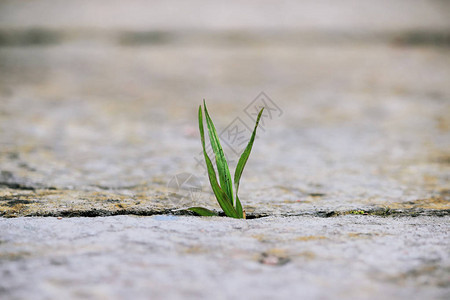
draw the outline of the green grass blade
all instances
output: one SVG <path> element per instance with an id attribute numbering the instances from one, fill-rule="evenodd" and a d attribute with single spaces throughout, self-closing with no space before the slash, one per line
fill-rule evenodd
<path id="1" fill-rule="evenodd" d="M 217 213 L 202 207 L 192 207 L 187 209 L 187 210 L 192 211 L 197 214 L 201 216 L 218 216 L 218 214 Z"/>
<path id="2" fill-rule="evenodd" d="M 244 215 L 243 209 L 240 201 L 237 194 L 236 195 L 236 211 L 238 215 L 239 218 L 245 218 Z"/>
<path id="3" fill-rule="evenodd" d="M 204 132 L 202 110 L 200 105 L 199 108 L 198 116 L 199 122 L 199 128 L 200 132 L 203 151 L 204 156 L 207 167 L 208 175 L 210 183 L 216 198 L 219 204 L 227 216 L 235 218 L 239 218 L 238 214 L 232 204 L 230 199 L 228 198 L 226 194 L 220 187 L 218 183 L 215 171 L 212 163 L 206 151 L 205 142 Z"/>
<path id="4" fill-rule="evenodd" d="M 227 162 L 214 125 L 212 120 L 209 115 L 206 105 L 204 100 L 204 107 L 207 124 L 211 145 L 215 154 L 215 158 L 221 187 L 231 201 L 232 205 L 236 208 L 236 205 L 234 199 L 232 179 Z"/>
<path id="5" fill-rule="evenodd" d="M 235 171 L 234 182 L 235 186 L 236 198 L 237 199 L 238 192 L 240 180 L 242 173 L 246 164 L 252 148 L 255 139 L 256 133 L 257 128 L 264 109 L 265 108 L 262 108 L 259 113 L 257 117 L 256 123 L 252 134 L 250 140 L 247 145 L 239 160 Z"/>

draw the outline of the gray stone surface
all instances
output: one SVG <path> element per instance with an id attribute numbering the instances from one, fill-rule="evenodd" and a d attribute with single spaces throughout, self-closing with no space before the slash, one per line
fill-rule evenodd
<path id="1" fill-rule="evenodd" d="M 137 210 L 161 211 L 165 208 L 179 208 L 188 204 L 168 202 L 166 185 L 174 175 L 185 172 L 193 173 L 203 181 L 204 191 L 208 189 L 201 159 L 196 112 L 202 97 L 207 98 L 212 116 L 221 131 L 238 116 L 251 127 L 252 122 L 243 110 L 262 89 L 283 109 L 283 115 L 268 122 L 257 141 L 242 179 L 241 197 L 251 213 L 290 213 L 314 209 L 336 210 L 425 206 L 431 208 L 448 209 L 449 105 L 450 56 L 447 49 L 436 47 L 402 47 L 350 43 L 346 45 L 295 47 L 280 45 L 236 47 L 196 46 L 175 47 L 168 45 L 140 48 L 95 46 L 9 47 L 0 48 L 2 80 L 0 129 L 2 137 L 0 157 L 2 186 L 14 188 L 0 190 L 2 199 L 34 201 L 40 205 L 24 202 L 14 208 L 2 203 L 2 214 L 23 215 L 41 215 L 41 203 L 55 202 L 50 209 L 55 211 L 84 210 L 104 205 L 103 196 L 97 204 L 94 192 L 113 200 L 130 199 Z M 233 151 L 228 147 L 224 149 L 236 161 Z"/>
<path id="2" fill-rule="evenodd" d="M 238 220 L 216 217 L 212 218 L 165 216 L 141 217 L 117 216 L 102 218 L 32 218 L 0 219 L 0 275 L 0 291 L 4 299 L 70 299 L 74 298 L 93 299 L 234 299 L 238 298 L 257 299 L 446 299 L 450 296 L 450 217 L 387 218 L 371 216 L 347 216 L 331 218 L 303 217 L 272 217 L 250 220 Z"/>
<path id="3" fill-rule="evenodd" d="M 409 0 L 380 0 L 375 2 L 368 0 L 342 0 L 337 6 L 328 1 L 298 1 L 290 0 L 278 2 L 268 1 L 244 1 L 232 0 L 222 3 L 203 0 L 195 0 L 184 3 L 174 0 L 159 1 L 133 0 L 112 3 L 107 0 L 83 0 L 75 2 L 65 3 L 55 0 L 43 0 L 28 2 L 20 2 L 12 0 L 3 0 L 1 4 L 0 19 L 0 27 L 43 27 L 71 29 L 76 28 L 98 29 L 141 30 L 146 28 L 169 29 L 189 28 L 198 29 L 240 29 L 245 28 L 268 29 L 292 29 L 353 31 L 358 30 L 381 31 L 393 30 L 448 29 L 449 24 L 448 15 L 450 7 L 446 0 L 415 0 L 413 6 Z"/>
<path id="4" fill-rule="evenodd" d="M 450 6 L 448 1 L 394 1 L 344 0 L 338 5 L 331 1 L 191 1 L 185 4 L 175 1 L 36 1 L 0 1 L 0 298 L 13 299 L 243 298 L 376 299 L 449 299 L 450 271 L 449 247 L 450 101 Z M 248 216 L 257 219 L 241 220 L 184 216 L 183 208 L 198 205 L 220 210 L 209 190 L 203 165 L 197 125 L 197 108 L 204 97 L 224 143 L 236 117 L 251 128 L 252 101 L 263 90 L 280 110 L 265 118 L 241 181 L 240 196 Z M 236 143 L 224 147 L 233 168 L 237 161 Z M 197 188 L 192 192 L 173 184 L 189 177 Z"/>

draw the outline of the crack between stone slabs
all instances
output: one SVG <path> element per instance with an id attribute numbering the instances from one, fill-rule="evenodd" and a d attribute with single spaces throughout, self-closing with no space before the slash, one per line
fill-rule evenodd
<path id="1" fill-rule="evenodd" d="M 439 217 L 450 216 L 450 209 L 442 210 L 412 209 L 401 210 L 399 209 L 393 210 L 373 209 L 371 210 L 326 211 L 305 211 L 297 213 L 288 214 L 271 214 L 259 213 L 253 214 L 251 213 L 247 214 L 247 219 L 254 219 L 273 216 L 276 217 L 284 217 L 307 216 L 323 218 L 338 217 L 348 215 L 370 216 L 387 217 L 417 217 L 424 216 Z M 17 217 L 63 217 L 67 218 L 74 217 L 102 217 L 122 215 L 148 216 L 159 215 L 197 216 L 193 212 L 185 210 L 174 210 L 170 209 L 162 210 L 137 210 L 129 209 L 113 211 L 101 209 L 92 209 L 90 210 L 80 210 L 68 211 L 35 213 L 18 215 L 3 215 L 0 211 L 0 217 L 10 218 Z M 218 212 L 219 216 L 225 217 L 224 212 Z"/>
<path id="2" fill-rule="evenodd" d="M 371 216 L 388 217 L 414 217 L 423 216 L 442 217 L 450 215 L 450 209 L 423 209 L 419 208 L 401 209 L 392 209 L 377 208 L 373 209 L 356 209 L 341 211 L 332 211 L 334 210 L 326 211 L 311 211 L 289 214 L 280 214 L 276 216 L 288 217 L 293 216 L 312 216 L 325 218 L 342 216 L 349 215 Z"/>
<path id="3" fill-rule="evenodd" d="M 57 188 L 52 186 L 29 185 L 28 185 L 16 182 L 10 182 L 0 181 L 0 189 L 4 187 L 14 190 L 24 190 L 35 191 L 40 189 L 45 190 L 57 190 Z"/>
<path id="4" fill-rule="evenodd" d="M 16 190 L 30 190 L 35 191 L 36 189 L 35 187 L 22 184 L 14 182 L 0 182 L 0 187 L 5 187 Z"/>

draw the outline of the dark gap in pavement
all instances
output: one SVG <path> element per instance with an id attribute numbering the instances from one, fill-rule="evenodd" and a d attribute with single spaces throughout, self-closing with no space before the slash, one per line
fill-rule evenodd
<path id="1" fill-rule="evenodd" d="M 36 27 L 38 28 L 0 28 L 0 47 L 15 46 L 25 47 L 30 46 L 42 46 L 53 45 L 82 40 L 94 40 L 112 42 L 122 46 L 134 47 L 139 46 L 150 46 L 172 44 L 196 45 L 202 41 L 206 41 L 210 44 L 225 45 L 236 45 L 248 46 L 274 43 L 287 45 L 294 44 L 329 44 L 364 43 L 386 43 L 401 46 L 425 46 L 450 47 L 450 30 L 424 30 L 392 31 L 384 32 L 372 31 L 360 32 L 356 31 L 320 30 L 305 31 L 299 30 L 271 30 L 267 31 L 237 30 L 115 30 L 81 29 L 76 28 L 59 30 Z"/>
<path id="2" fill-rule="evenodd" d="M 284 217 L 307 216 L 323 218 L 338 217 L 348 215 L 370 216 L 389 217 L 417 217 L 421 216 L 442 217 L 450 215 L 450 209 L 441 210 L 419 209 L 385 209 L 378 208 L 370 210 L 328 211 L 304 211 L 293 214 L 279 214 L 257 213 L 247 213 L 247 219 L 254 219 L 273 216 L 278 217 Z M 96 208 L 88 210 L 70 210 L 55 212 L 40 212 L 29 214 L 23 213 L 19 215 L 9 215 L 3 214 L 0 210 L 0 217 L 4 217 L 8 218 L 13 217 L 102 217 L 122 215 L 148 216 L 159 215 L 195 216 L 195 213 L 185 210 L 174 210 L 170 209 L 160 210 L 150 210 L 128 209 L 113 211 L 102 209 L 94 209 Z M 219 216 L 225 217 L 224 212 L 219 212 Z"/>

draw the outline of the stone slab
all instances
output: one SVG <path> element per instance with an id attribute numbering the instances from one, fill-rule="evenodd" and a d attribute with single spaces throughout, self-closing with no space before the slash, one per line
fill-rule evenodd
<path id="1" fill-rule="evenodd" d="M 450 294 L 450 217 L 416 217 L 388 218 L 376 216 L 343 216 L 331 218 L 305 217 L 269 217 L 250 220 L 234 220 L 230 218 L 173 216 L 147 217 L 125 216 L 90 218 L 0 218 L 0 296 L 5 299 L 130 299 L 234 299 L 244 297 L 250 299 L 446 299 Z"/>

